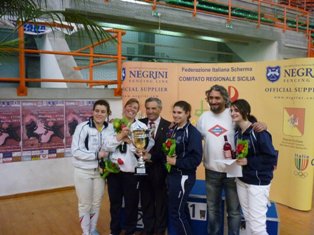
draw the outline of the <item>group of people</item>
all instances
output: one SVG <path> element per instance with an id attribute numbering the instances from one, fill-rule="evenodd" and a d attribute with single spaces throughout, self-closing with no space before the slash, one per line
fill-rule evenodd
<path id="1" fill-rule="evenodd" d="M 228 223 L 228 234 L 239 234 L 241 219 L 241 208 L 246 221 L 248 234 L 266 234 L 266 214 L 270 184 L 277 161 L 277 154 L 272 144 L 271 137 L 264 124 L 260 123 L 252 116 L 249 103 L 245 100 L 239 99 L 231 104 L 225 87 L 215 85 L 206 92 L 206 100 L 210 106 L 210 110 L 202 114 L 195 127 L 190 123 L 191 111 L 191 105 L 185 101 L 178 101 L 174 103 L 172 110 L 173 121 L 169 122 L 160 116 L 162 109 L 162 103 L 160 99 L 153 97 L 149 98 L 145 101 L 146 119 L 135 119 L 140 107 L 139 101 L 133 98 L 128 100 L 123 107 L 123 118 L 127 119 L 129 124 L 125 126 L 117 133 L 109 121 L 110 107 L 107 101 L 99 100 L 94 103 L 93 110 L 93 115 L 89 120 L 78 125 L 73 136 L 72 147 L 74 169 L 74 182 L 78 199 L 78 205 L 81 227 L 84 235 L 99 235 L 96 228 L 101 203 L 104 193 L 104 181 L 100 176 L 98 169 L 99 159 L 107 159 L 119 165 L 120 171 L 107 177 L 107 182 L 111 214 L 110 228 L 111 234 L 118 235 L 123 229 L 126 235 L 134 234 L 136 230 L 139 197 L 143 214 L 144 232 L 149 235 L 166 233 L 168 221 L 173 227 L 177 235 L 193 235 L 189 222 L 189 216 L 187 208 L 187 200 L 196 179 L 196 170 L 203 158 L 205 169 L 208 211 L 208 234 L 219 234 L 222 226 L 221 212 L 222 190 L 224 190 L 227 205 Z M 227 166 L 217 160 L 224 159 L 223 151 L 224 135 L 227 135 L 234 149 L 238 140 L 244 140 L 248 143 L 247 156 L 235 162 L 242 172 L 242 177 L 228 177 Z M 138 129 L 152 129 L 143 157 L 146 163 L 146 176 L 139 176 L 134 173 L 137 165 L 138 151 L 129 138 L 131 131 Z M 168 138 L 175 140 L 176 147 L 173 155 L 167 156 L 162 150 L 162 146 Z M 124 227 L 121 226 L 121 210 L 124 204 Z M 166 169 L 165 163 L 172 167 Z"/>

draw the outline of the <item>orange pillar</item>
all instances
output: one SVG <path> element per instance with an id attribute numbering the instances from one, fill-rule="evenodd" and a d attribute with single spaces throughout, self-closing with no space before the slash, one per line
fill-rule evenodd
<path id="1" fill-rule="evenodd" d="M 22 22 L 19 22 L 18 25 L 18 34 L 19 44 L 18 42 L 19 50 L 19 69 L 20 81 L 19 85 L 17 89 L 17 95 L 20 96 L 27 96 L 27 91 L 25 79 L 25 61 L 24 42 L 24 28 Z"/>
<path id="2" fill-rule="evenodd" d="M 90 56 L 89 67 L 89 81 L 92 82 L 93 80 L 93 70 L 94 56 L 93 58 L 94 54 L 94 47 L 90 47 L 90 55 L 91 55 L 93 56 Z M 93 86 L 93 84 L 91 83 L 89 83 L 89 88 L 92 88 Z"/>
<path id="3" fill-rule="evenodd" d="M 114 91 L 114 95 L 117 96 L 121 96 L 122 94 L 122 59 L 122 33 L 123 32 L 119 31 L 117 33 L 117 42 L 118 40 L 117 49 L 117 57 L 118 55 L 117 62 L 117 87 Z"/>

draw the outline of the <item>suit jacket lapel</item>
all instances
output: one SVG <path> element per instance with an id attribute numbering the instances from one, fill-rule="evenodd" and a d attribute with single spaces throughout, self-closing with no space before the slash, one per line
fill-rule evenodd
<path id="1" fill-rule="evenodd" d="M 156 140 L 160 137 L 160 135 L 163 131 L 165 127 L 166 129 L 165 123 L 162 117 L 160 120 L 160 123 L 159 123 L 155 137 L 155 141 Z"/>

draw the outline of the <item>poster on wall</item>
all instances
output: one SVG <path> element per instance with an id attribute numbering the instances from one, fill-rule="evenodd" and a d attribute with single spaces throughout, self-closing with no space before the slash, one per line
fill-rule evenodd
<path id="1" fill-rule="evenodd" d="M 76 126 L 80 123 L 84 121 L 88 120 L 88 118 L 92 116 L 92 109 L 94 102 L 95 101 L 85 100 L 74 100 L 72 101 L 65 101 L 65 157 L 67 157 L 71 156 L 71 147 L 72 139 Z"/>
<path id="2" fill-rule="evenodd" d="M 21 117 L 20 113 L 21 105 L 20 101 L 0 101 L 0 163 L 5 163 L 12 162 L 21 161 Z"/>
<path id="3" fill-rule="evenodd" d="M 34 160 L 64 157 L 64 101 L 50 100 L 45 100 L 43 101 L 22 101 L 22 108 L 22 147 L 23 151 L 22 158 L 24 160 Z"/>
<path id="4" fill-rule="evenodd" d="M 163 103 L 163 109 L 162 116 L 172 121 L 171 106 L 178 100 L 185 100 L 192 105 L 191 122 L 195 123 L 201 114 L 210 108 L 205 99 L 205 92 L 212 86 L 216 84 L 224 86 L 227 90 L 232 101 L 239 98 L 248 100 L 251 105 L 252 113 L 259 120 L 267 124 L 267 129 L 272 133 L 274 146 L 279 152 L 278 164 L 272 184 L 271 191 L 271 199 L 297 209 L 310 211 L 312 202 L 314 166 L 314 147 L 312 143 L 314 130 L 313 120 L 314 112 L 314 60 L 306 58 L 277 61 L 250 62 L 240 63 L 192 64 L 157 63 L 141 62 L 124 62 L 123 67 L 123 102 L 132 97 L 139 98 L 141 105 L 141 112 L 145 113 L 144 101 L 149 96 L 159 97 Z"/>

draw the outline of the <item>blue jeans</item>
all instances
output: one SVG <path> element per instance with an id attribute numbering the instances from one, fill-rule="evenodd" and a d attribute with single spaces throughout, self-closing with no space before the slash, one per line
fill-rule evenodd
<path id="1" fill-rule="evenodd" d="M 227 178 L 226 173 L 222 173 L 209 170 L 206 169 L 205 172 L 206 179 L 207 201 L 208 208 L 209 214 L 208 234 L 213 235 L 218 235 L 223 234 L 221 230 L 223 226 L 223 214 L 221 209 L 223 200 L 222 199 L 222 190 L 224 190 L 226 201 L 227 207 L 228 229 L 228 235 L 239 235 L 241 219 L 240 205 L 237 193 L 236 186 L 235 178 Z"/>

